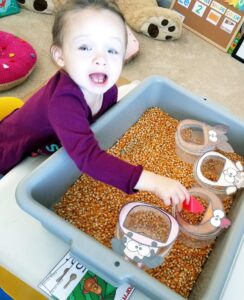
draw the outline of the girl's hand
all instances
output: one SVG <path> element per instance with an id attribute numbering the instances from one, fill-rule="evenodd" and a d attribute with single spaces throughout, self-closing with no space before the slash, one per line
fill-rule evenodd
<path id="1" fill-rule="evenodd" d="M 148 191 L 153 193 L 164 201 L 165 205 L 176 205 L 183 202 L 185 199 L 188 204 L 190 196 L 187 190 L 179 181 L 162 176 L 156 174 L 151 172 L 147 171 L 144 170 L 141 175 L 135 187 L 135 189 L 141 190 Z"/>

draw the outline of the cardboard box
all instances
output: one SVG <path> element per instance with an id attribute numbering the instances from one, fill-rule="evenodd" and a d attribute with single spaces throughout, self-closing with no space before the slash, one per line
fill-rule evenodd
<path id="1" fill-rule="evenodd" d="M 56 215 L 52 210 L 53 206 L 81 174 L 73 162 L 64 150 L 60 149 L 38 167 L 30 174 L 22 180 L 17 189 L 16 195 L 17 201 L 21 208 L 38 220 L 50 231 L 69 244 L 72 255 L 89 269 L 108 282 L 116 286 L 126 282 L 134 286 L 135 290 L 131 298 L 133 300 L 143 299 L 163 300 L 179 300 L 184 298 L 132 264 L 124 260 L 112 251 Z M 157 76 L 153 76 L 146 79 L 121 101 L 101 117 L 92 127 L 102 148 L 106 149 L 112 146 L 123 134 L 129 128 L 137 121 L 147 108 L 156 106 L 161 108 L 172 116 L 178 119 L 192 118 L 212 124 L 221 123 L 229 126 L 228 136 L 231 144 L 237 153 L 244 155 L 244 121 L 237 120 L 222 107 L 216 105 L 212 102 L 192 94 L 169 80 Z M 189 299 L 220 299 L 221 292 L 227 280 L 243 234 L 244 222 L 244 193 L 240 191 L 228 217 L 233 221 L 230 229 L 219 237 L 211 254 L 191 294 Z"/>

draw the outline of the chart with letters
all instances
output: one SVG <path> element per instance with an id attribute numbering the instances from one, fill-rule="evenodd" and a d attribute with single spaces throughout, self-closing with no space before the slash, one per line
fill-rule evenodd
<path id="1" fill-rule="evenodd" d="M 192 31 L 222 50 L 227 51 L 238 32 L 244 21 L 244 0 L 174 0 L 171 5 L 171 9 L 177 11 L 182 16 L 184 27 Z"/>

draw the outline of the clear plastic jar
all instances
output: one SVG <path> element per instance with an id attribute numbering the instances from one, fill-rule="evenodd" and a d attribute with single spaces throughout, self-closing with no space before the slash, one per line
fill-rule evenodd
<path id="1" fill-rule="evenodd" d="M 116 229 L 116 237 L 112 241 L 112 246 L 114 251 L 125 257 L 125 259 L 137 264 L 138 267 L 143 268 L 153 268 L 161 264 L 162 264 L 164 258 L 168 253 L 179 232 L 179 226 L 175 219 L 169 214 L 163 210 L 154 206 L 140 202 L 132 202 L 134 203 L 129 203 L 122 207 Z"/>
<path id="2" fill-rule="evenodd" d="M 186 245 L 190 247 L 196 248 L 200 248 L 205 247 L 211 244 L 221 232 L 222 232 L 223 228 L 227 228 L 230 224 L 229 220 L 225 217 L 225 213 L 223 205 L 221 200 L 212 192 L 200 187 L 194 187 L 189 190 L 190 195 L 194 196 L 196 198 L 202 203 L 205 208 L 204 212 L 200 214 L 195 214 L 185 211 L 182 204 L 175 206 L 173 213 L 180 227 L 180 232 L 179 239 Z"/>
<path id="3" fill-rule="evenodd" d="M 194 120 L 189 119 L 185 119 L 178 124 L 177 129 L 175 134 L 176 148 L 176 152 L 178 156 L 184 161 L 188 163 L 194 164 L 197 159 L 206 152 L 219 148 L 218 149 L 229 152 L 233 152 L 232 146 L 228 143 L 228 139 L 225 135 L 227 128 L 223 125 L 211 126 L 202 122 Z"/>
<path id="4" fill-rule="evenodd" d="M 233 162 L 223 155 L 217 152 L 213 151 L 209 151 L 200 157 L 195 163 L 193 172 L 195 180 L 199 185 L 211 191 L 220 197 L 221 199 L 226 198 L 227 195 L 233 195 L 236 191 L 244 186 L 244 173 L 242 164 L 239 162 Z"/>

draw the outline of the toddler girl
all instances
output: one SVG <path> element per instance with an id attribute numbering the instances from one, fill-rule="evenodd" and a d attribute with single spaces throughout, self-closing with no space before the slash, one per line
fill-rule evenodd
<path id="1" fill-rule="evenodd" d="M 101 150 L 89 125 L 117 102 L 117 88 L 115 84 L 121 73 L 125 55 L 127 42 L 127 35 L 125 23 L 122 15 L 112 6 L 104 0 L 80 0 L 71 4 L 57 13 L 52 30 L 53 38 L 53 43 L 51 47 L 51 56 L 60 69 L 50 80 L 19 109 L 12 113 L 0 122 L 0 174 L 5 174 L 26 156 L 43 145 L 49 144 L 58 139 L 69 155 L 81 171 L 86 173 L 95 179 L 116 187 L 129 194 L 139 190 L 149 191 L 154 193 L 168 205 L 172 202 L 176 204 L 185 200 L 189 201 L 189 195 L 186 189 L 177 181 L 143 170 L 142 166 L 134 166 Z"/>

